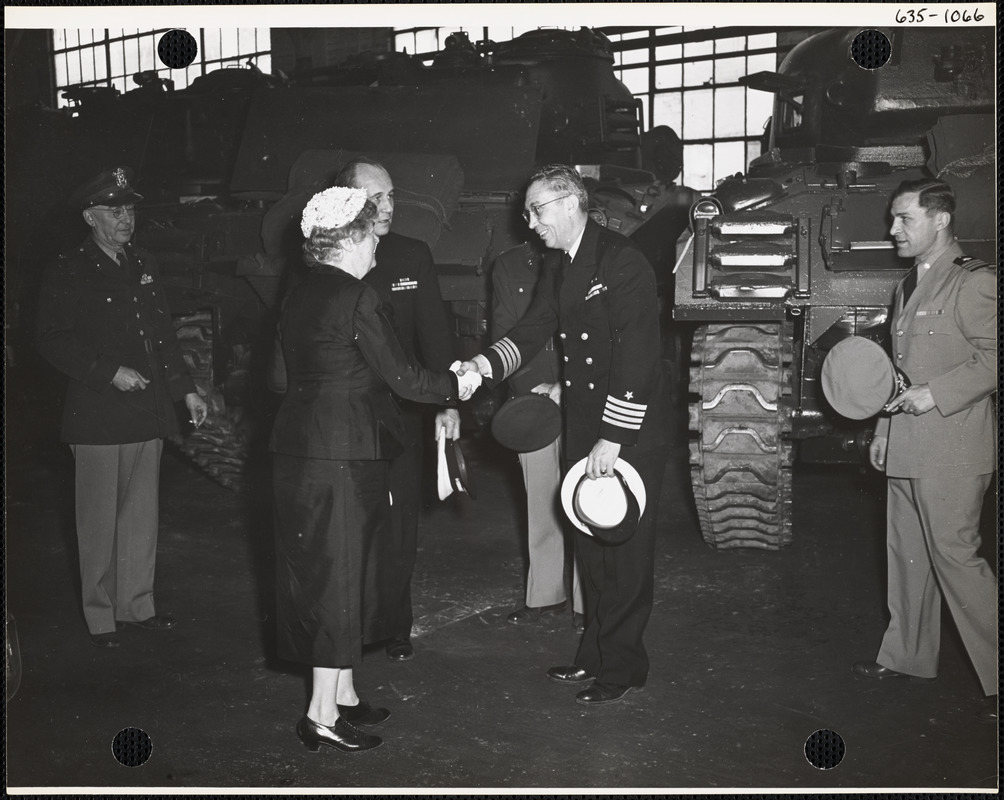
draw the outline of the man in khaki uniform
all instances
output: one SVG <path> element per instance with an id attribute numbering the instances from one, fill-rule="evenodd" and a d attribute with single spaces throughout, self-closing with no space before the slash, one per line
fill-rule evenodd
<path id="1" fill-rule="evenodd" d="M 944 596 L 986 696 L 998 693 L 997 582 L 985 559 L 978 556 L 980 509 L 996 465 L 996 421 L 993 395 L 997 385 L 997 332 L 996 276 L 992 266 L 964 256 L 952 232 L 955 200 L 951 187 L 935 179 L 903 182 L 892 197 L 892 234 L 900 257 L 914 257 L 915 267 L 896 289 L 892 324 L 893 360 L 913 384 L 885 407 L 894 415 L 880 418 L 870 450 L 871 464 L 888 476 L 888 601 L 891 618 L 875 662 L 857 662 L 853 671 L 872 678 L 936 677 L 938 666 L 941 600 Z"/>
<path id="2" fill-rule="evenodd" d="M 558 499 L 560 490 L 562 450 L 560 436 L 547 446 L 535 451 L 519 453 L 527 499 L 529 565 L 524 606 L 507 615 L 507 623 L 518 624 L 538 621 L 540 617 L 563 613 L 566 609 L 565 563 L 566 543 Z M 528 243 L 506 251 L 498 256 L 492 269 L 492 338 L 501 339 L 519 322 L 530 304 L 543 268 L 543 256 Z M 560 405 L 561 373 L 553 337 L 543 349 L 507 379 L 511 397 L 534 393 L 546 394 Z M 580 634 L 584 629 L 584 603 L 577 565 L 572 557 L 572 606 L 573 626 Z"/>

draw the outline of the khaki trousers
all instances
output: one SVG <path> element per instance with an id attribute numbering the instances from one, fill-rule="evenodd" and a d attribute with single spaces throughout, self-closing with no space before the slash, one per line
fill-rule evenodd
<path id="1" fill-rule="evenodd" d="M 997 582 L 986 561 L 978 555 L 980 509 L 992 475 L 973 476 L 911 479 L 891 477 L 888 482 L 888 601 L 891 617 L 876 662 L 898 672 L 923 677 L 936 677 L 940 644 L 941 601 L 944 597 L 986 695 L 998 693 L 998 642 Z"/>
<path id="2" fill-rule="evenodd" d="M 159 438 L 149 441 L 118 445 L 70 445 L 75 459 L 76 522 L 84 618 L 91 634 L 114 632 L 116 621 L 141 621 L 154 616 L 153 590 L 159 515 L 159 471 L 163 443 Z"/>
<path id="3" fill-rule="evenodd" d="M 559 497 L 561 478 L 561 437 L 540 450 L 519 454 L 527 497 L 529 561 L 526 596 L 526 605 L 532 608 L 554 605 L 565 601 L 567 595 L 564 581 L 565 551 L 564 520 Z M 584 607 L 577 560 L 573 555 L 573 574 L 572 578 L 573 610 L 582 614 Z M 573 540 L 569 537 L 568 542 L 570 547 Z"/>

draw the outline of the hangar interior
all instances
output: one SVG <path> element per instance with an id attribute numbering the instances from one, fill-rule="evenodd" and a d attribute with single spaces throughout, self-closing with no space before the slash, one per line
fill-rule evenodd
<path id="1" fill-rule="evenodd" d="M 998 784 L 997 728 L 980 722 L 981 689 L 947 611 L 937 682 L 870 682 L 851 674 L 851 663 L 874 656 L 886 624 L 885 481 L 861 461 L 872 425 L 838 420 L 823 398 L 816 378 L 827 349 L 843 336 L 861 333 L 887 345 L 884 310 L 903 271 L 887 242 L 887 199 L 899 180 L 956 165 L 961 237 L 975 254 L 996 262 L 997 220 L 985 198 L 995 174 L 992 34 L 978 30 L 887 31 L 892 55 L 886 74 L 847 61 L 855 30 L 736 26 L 707 28 L 245 28 L 195 30 L 199 56 L 186 68 L 165 67 L 156 48 L 168 29 L 5 30 L 6 208 L 5 245 L 5 555 L 8 622 L 7 788 L 266 789 L 308 790 L 629 790 L 995 788 Z M 359 755 L 305 752 L 293 731 L 309 686 L 309 673 L 275 657 L 273 562 L 267 429 L 279 400 L 262 386 L 262 345 L 299 250 L 289 228 L 309 193 L 352 154 L 380 157 L 394 175 L 400 199 L 394 228 L 431 246 L 460 359 L 490 344 L 490 278 L 495 256 L 534 238 L 519 217 L 525 180 L 541 163 L 574 163 L 590 180 L 591 218 L 637 241 L 656 270 L 676 434 L 659 499 L 654 610 L 645 637 L 653 668 L 646 688 L 607 708 L 586 709 L 544 676 L 548 666 L 570 662 L 577 640 L 570 612 L 526 626 L 507 625 L 506 616 L 523 603 L 527 560 L 525 495 L 517 456 L 493 440 L 490 422 L 506 395 L 485 391 L 462 411 L 464 448 L 478 492 L 436 499 L 434 447 L 427 447 L 418 559 L 413 584 L 415 659 L 395 664 L 371 647 L 356 680 L 362 697 L 392 710 L 381 749 Z M 180 620 L 172 631 L 128 630 L 116 651 L 91 649 L 80 613 L 72 454 L 57 440 L 64 382 L 33 348 L 34 312 L 41 268 L 87 232 L 64 198 L 96 168 L 132 164 L 142 194 L 136 242 L 158 253 L 180 330 L 193 331 L 186 357 L 211 405 L 214 439 L 178 438 L 163 453 L 157 601 Z M 736 277 L 712 218 L 766 209 L 788 220 L 768 244 L 752 243 L 761 271 Z M 767 368 L 746 379 L 759 408 L 718 412 L 719 364 L 738 351 Z M 139 768 L 124 767 L 112 755 L 111 741 L 129 727 L 149 734 L 153 755 Z M 710 491 L 735 461 L 769 465 L 756 489 L 726 487 L 717 507 Z M 981 515 L 982 555 L 997 569 L 997 476 Z M 810 752 L 820 735 L 841 745 L 839 764 L 819 769 Z M 740 451 L 718 448 L 723 424 L 743 433 Z M 736 325 L 755 331 L 737 343 L 727 337 Z M 754 507 L 735 524 L 728 507 Z"/>

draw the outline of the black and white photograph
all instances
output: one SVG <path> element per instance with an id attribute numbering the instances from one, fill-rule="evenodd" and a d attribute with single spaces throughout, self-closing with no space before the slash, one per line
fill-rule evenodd
<path id="1" fill-rule="evenodd" d="M 992 4 L 614 3 L 5 7 L 5 785 L 8 793 L 655 794 L 999 791 L 999 626 L 997 10 Z"/>

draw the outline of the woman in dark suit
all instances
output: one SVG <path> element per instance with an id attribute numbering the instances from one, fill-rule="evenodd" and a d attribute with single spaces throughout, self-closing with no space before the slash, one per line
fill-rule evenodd
<path id="1" fill-rule="evenodd" d="M 441 405 L 469 397 L 475 386 L 451 372 L 429 372 L 407 358 L 396 338 L 378 292 L 360 279 L 375 266 L 374 207 L 363 190 L 337 187 L 316 194 L 305 208 L 301 228 L 306 238 L 304 249 L 310 273 L 291 291 L 283 306 L 279 329 L 287 386 L 273 429 L 270 449 L 274 452 L 273 487 L 276 541 L 278 649 L 279 657 L 312 665 L 312 694 L 306 715 L 299 720 L 296 731 L 307 748 L 316 752 L 322 744 L 347 752 L 376 748 L 383 740 L 356 727 L 380 724 L 390 713 L 360 700 L 353 685 L 353 670 L 362 660 L 361 608 L 364 540 L 390 525 L 389 461 L 400 451 L 403 430 L 393 392 L 411 400 Z"/>

